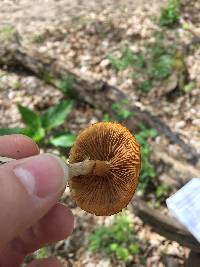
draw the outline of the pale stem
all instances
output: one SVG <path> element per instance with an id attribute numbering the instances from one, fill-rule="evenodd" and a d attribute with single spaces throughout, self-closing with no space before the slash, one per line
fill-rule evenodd
<path id="1" fill-rule="evenodd" d="M 100 168 L 102 164 L 104 165 L 107 163 L 103 161 L 88 160 L 84 160 L 84 161 L 71 164 L 65 162 L 68 167 L 69 171 L 69 177 L 72 177 L 82 175 L 86 175 L 92 173 L 97 174 L 97 175 L 101 174 L 101 169 L 99 172 L 98 168 L 100 165 Z M 16 159 L 14 159 L 0 156 L 0 165 L 11 161 Z"/>

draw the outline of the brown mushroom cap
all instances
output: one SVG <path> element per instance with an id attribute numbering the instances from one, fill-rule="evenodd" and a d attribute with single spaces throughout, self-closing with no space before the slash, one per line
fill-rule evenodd
<path id="1" fill-rule="evenodd" d="M 128 129 L 118 123 L 106 122 L 100 122 L 90 126 L 81 132 L 70 152 L 69 162 L 74 163 L 83 161 L 87 159 L 93 160 L 108 161 L 110 166 L 108 172 L 101 176 L 92 174 L 76 176 L 70 178 L 69 184 L 72 195 L 78 206 L 90 213 L 101 216 L 111 215 L 120 212 L 130 201 L 136 189 L 138 182 L 138 178 L 140 170 L 140 147 L 135 138 L 129 131 Z"/>

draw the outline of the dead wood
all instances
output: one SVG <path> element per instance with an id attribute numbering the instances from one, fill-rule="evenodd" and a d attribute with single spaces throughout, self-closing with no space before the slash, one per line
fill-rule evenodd
<path id="1" fill-rule="evenodd" d="M 193 251 L 191 251 L 188 258 L 186 262 L 186 267 L 198 267 L 200 264 L 200 253 L 197 253 Z"/>
<path id="2" fill-rule="evenodd" d="M 142 221 L 152 227 L 152 230 L 165 237 L 170 240 L 176 241 L 177 242 L 181 245 L 187 247 L 196 252 L 200 252 L 200 245 L 194 237 L 175 219 L 169 216 L 163 214 L 159 211 L 151 208 L 142 200 L 137 197 L 133 199 L 131 203 L 133 212 L 139 217 L 143 220 Z"/>
<path id="3" fill-rule="evenodd" d="M 160 166 L 162 164 L 164 164 L 166 169 L 167 169 L 167 175 L 170 176 L 169 180 L 171 180 L 171 185 L 176 186 L 176 188 L 179 188 L 183 186 L 193 178 L 197 178 L 200 177 L 200 169 L 186 163 L 186 162 L 173 158 L 164 151 L 164 148 L 160 147 L 158 147 L 156 151 L 156 153 L 154 153 L 153 158 L 156 164 Z M 153 149 L 155 150 L 157 146 L 153 145 Z M 165 183 L 167 182 L 163 180 L 161 180 Z M 170 185 L 170 181 L 169 182 L 168 184 Z"/>

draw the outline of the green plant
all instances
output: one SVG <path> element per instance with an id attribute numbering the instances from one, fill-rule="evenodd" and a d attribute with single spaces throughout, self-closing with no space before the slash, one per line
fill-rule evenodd
<path id="1" fill-rule="evenodd" d="M 156 194 L 156 198 L 159 199 L 160 199 L 167 196 L 169 192 L 169 188 L 170 189 L 168 185 L 164 184 L 161 184 L 157 186 L 155 194 Z"/>
<path id="2" fill-rule="evenodd" d="M 48 257 L 49 256 L 49 252 L 47 248 L 48 247 L 44 247 L 38 250 L 34 253 L 34 258 L 37 259 L 43 259 Z"/>
<path id="3" fill-rule="evenodd" d="M 62 79 L 61 80 L 58 85 L 59 86 L 57 86 L 59 90 L 68 96 L 73 99 L 77 99 L 77 94 L 73 89 L 74 84 L 75 80 L 75 76 L 73 75 L 69 75 L 67 76 Z"/>
<path id="4" fill-rule="evenodd" d="M 18 104 L 18 108 L 21 115 L 22 120 L 26 127 L 22 128 L 0 128 L 0 135 L 19 133 L 21 133 L 31 137 L 35 141 L 41 143 L 47 143 L 51 144 L 55 146 L 68 147 L 72 146 L 75 140 L 75 135 L 70 133 L 54 132 L 56 128 L 63 124 L 66 118 L 69 114 L 73 106 L 73 101 L 63 101 L 56 105 L 50 108 L 42 114 L 39 114 L 33 111 L 28 108 Z"/>
<path id="5" fill-rule="evenodd" d="M 161 10 L 161 14 L 159 18 L 159 24 L 162 26 L 171 27 L 173 26 L 179 21 L 180 17 L 180 0 L 169 0 L 167 6 Z"/>
<path id="6" fill-rule="evenodd" d="M 145 93 L 147 93 L 151 90 L 152 86 L 152 82 L 151 81 L 147 79 L 148 80 L 141 81 L 143 82 L 138 83 L 137 88 L 137 90 L 141 91 Z"/>
<path id="7" fill-rule="evenodd" d="M 152 152 L 151 147 L 148 142 L 149 138 L 154 138 L 157 134 L 156 130 L 154 129 L 149 129 L 147 128 L 143 125 L 139 125 L 139 133 L 136 134 L 136 138 L 141 147 L 141 171 L 139 181 L 138 190 L 139 194 L 143 195 L 145 193 L 150 182 L 152 182 L 152 179 L 154 179 L 156 175 L 156 171 L 154 166 L 151 161 L 150 157 Z"/>
<path id="8" fill-rule="evenodd" d="M 163 183 L 162 184 L 160 180 L 156 180 L 154 186 L 155 188 L 154 193 L 154 197 L 155 197 L 150 204 L 151 207 L 154 208 L 160 208 L 163 203 L 164 201 L 164 204 L 166 199 L 169 195 L 171 190 L 170 186 Z"/>
<path id="9" fill-rule="evenodd" d="M 93 252 L 99 252 L 105 255 L 113 255 L 117 258 L 126 262 L 130 259 L 132 255 L 140 253 L 140 247 L 133 228 L 133 224 L 127 215 L 122 213 L 123 214 L 115 215 L 110 226 L 102 226 L 96 229 L 89 237 L 89 249 Z"/>
<path id="10" fill-rule="evenodd" d="M 51 137 L 49 141 L 50 143 L 51 144 L 57 147 L 62 147 L 67 148 L 65 147 L 70 147 L 74 144 L 76 137 L 74 134 L 68 133 L 66 134 L 61 134 L 55 135 L 52 137 Z"/>
<path id="11" fill-rule="evenodd" d="M 194 89 L 196 84 L 194 83 L 196 82 L 191 82 L 187 84 L 183 87 L 183 91 L 186 93 L 189 93 Z"/>
<path id="12" fill-rule="evenodd" d="M 167 54 L 163 54 L 156 58 L 152 58 L 152 62 L 153 62 L 152 66 L 148 69 L 148 73 L 150 78 L 157 80 L 157 81 L 166 79 L 172 72 L 173 70 L 173 59 L 171 55 Z"/>
<path id="13" fill-rule="evenodd" d="M 30 38 L 33 43 L 43 43 L 45 41 L 46 37 L 44 33 L 42 34 L 41 32 L 40 34 L 36 33 L 37 34 L 33 34 Z"/>
<path id="14" fill-rule="evenodd" d="M 4 26 L 4 27 L 0 29 L 0 40 L 1 42 L 6 41 L 12 39 L 12 38 L 16 32 L 14 27 L 10 25 L 8 25 Z"/>
<path id="15" fill-rule="evenodd" d="M 16 134 L 20 134 L 21 132 L 21 128 L 0 128 L 0 136 L 5 135 Z"/>
<path id="16" fill-rule="evenodd" d="M 103 116 L 102 121 L 107 122 L 111 121 L 112 120 L 108 113 L 104 113 Z"/>
<path id="17" fill-rule="evenodd" d="M 155 38 L 155 43 L 146 43 L 144 51 L 135 53 L 131 51 L 127 48 L 123 50 L 120 58 L 117 58 L 111 55 L 109 57 L 111 64 L 115 69 L 119 71 L 130 67 L 130 72 L 132 68 L 132 78 L 137 90 L 146 93 L 150 91 L 155 82 L 160 82 L 168 78 L 172 73 L 175 67 L 174 64 L 174 58 L 175 60 L 177 50 L 175 46 L 170 44 L 166 39 L 165 34 L 161 32 L 155 32 L 153 37 Z"/>
<path id="18" fill-rule="evenodd" d="M 150 80 L 160 81 L 165 79 L 168 78 L 173 71 L 173 62 L 177 52 L 176 50 L 176 46 L 169 43 L 167 41 L 165 37 L 164 33 L 159 32 L 155 32 L 154 34 L 155 42 L 153 45 L 149 46 L 146 50 L 146 59 L 148 60 L 146 73 L 148 77 L 149 81 Z"/>
<path id="19" fill-rule="evenodd" d="M 130 64 L 130 66 L 135 65 L 135 67 L 141 68 L 144 67 L 145 63 L 145 60 L 142 53 L 135 53 L 130 50 L 131 49 L 126 48 L 124 50 L 123 48 L 122 54 L 120 58 L 117 58 L 111 54 L 108 55 L 108 59 L 110 60 L 111 64 L 116 70 L 120 71 L 126 69 Z"/>
<path id="20" fill-rule="evenodd" d="M 112 104 L 112 109 L 116 114 L 119 121 L 123 121 L 127 119 L 133 115 L 133 111 L 132 113 L 131 111 L 127 109 L 128 101 L 127 99 L 124 99 L 120 101 L 120 102 Z"/>

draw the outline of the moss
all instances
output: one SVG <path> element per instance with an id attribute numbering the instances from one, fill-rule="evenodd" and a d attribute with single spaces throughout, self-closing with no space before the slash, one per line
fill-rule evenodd
<path id="1" fill-rule="evenodd" d="M 8 25 L 4 26 L 4 27 L 0 29 L 0 40 L 1 42 L 11 40 L 16 32 L 15 28 L 14 27 L 10 25 Z"/>

